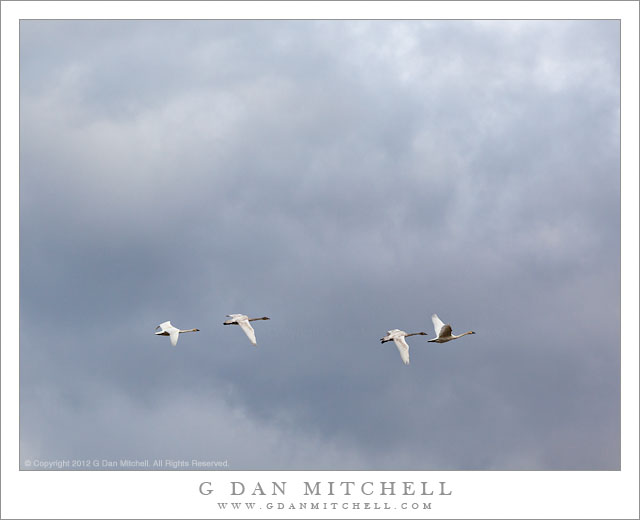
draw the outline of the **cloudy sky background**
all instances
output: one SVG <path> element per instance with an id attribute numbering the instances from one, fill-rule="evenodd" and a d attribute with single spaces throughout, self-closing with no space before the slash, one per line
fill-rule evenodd
<path id="1" fill-rule="evenodd" d="M 617 470 L 620 466 L 620 340 L 619 23 L 615 21 L 359 21 L 22 21 L 20 39 L 20 420 L 21 459 L 141 458 L 228 459 L 230 469 L 545 469 Z M 442 346 L 410 337 L 411 365 L 404 367 L 393 344 L 378 343 L 388 328 L 433 333 L 430 316 L 435 311 L 459 333 L 472 329 L 478 334 Z M 259 348 L 253 348 L 239 328 L 221 326 L 226 313 L 272 317 L 255 325 Z M 182 336 L 176 348 L 152 331 L 163 320 L 202 332 Z"/>

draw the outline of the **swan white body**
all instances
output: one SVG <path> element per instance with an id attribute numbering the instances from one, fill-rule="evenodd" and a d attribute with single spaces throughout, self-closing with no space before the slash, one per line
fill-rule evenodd
<path id="1" fill-rule="evenodd" d="M 387 331 L 387 335 L 379 340 L 383 343 L 393 340 L 400 354 L 402 360 L 405 365 L 408 365 L 410 362 L 409 350 L 409 346 L 404 338 L 415 335 L 427 335 L 426 333 L 422 332 L 413 333 L 409 334 L 404 331 L 398 329 L 395 329 Z"/>
<path id="2" fill-rule="evenodd" d="M 172 346 L 176 346 L 178 339 L 180 333 L 200 331 L 196 328 L 187 330 L 181 330 L 173 326 L 170 321 L 166 321 L 157 326 L 155 334 L 158 335 L 169 336 Z"/>
<path id="3" fill-rule="evenodd" d="M 250 323 L 250 321 L 265 320 L 271 319 L 267 317 L 255 318 L 248 318 L 248 316 L 241 314 L 231 314 L 226 317 L 232 318 L 222 323 L 225 325 L 239 325 L 245 333 L 253 345 L 257 347 L 255 332 L 253 328 Z"/>
<path id="4" fill-rule="evenodd" d="M 452 329 L 450 324 L 444 324 L 439 318 L 436 313 L 432 315 L 432 320 L 435 330 L 436 338 L 428 340 L 430 342 L 444 343 L 470 334 L 476 334 L 472 331 L 468 331 L 460 335 L 456 335 L 452 334 Z"/>

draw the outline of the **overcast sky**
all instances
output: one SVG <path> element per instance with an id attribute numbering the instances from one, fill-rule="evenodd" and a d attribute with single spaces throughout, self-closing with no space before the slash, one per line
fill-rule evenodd
<path id="1" fill-rule="evenodd" d="M 20 459 L 228 459 L 229 469 L 603 470 L 620 468 L 620 78 L 619 22 L 609 21 L 22 21 L 20 36 Z M 446 344 L 426 343 L 434 334 L 430 316 L 435 312 L 458 333 L 473 329 L 477 334 Z M 259 346 L 253 347 L 239 328 L 221 325 L 230 312 L 272 318 L 254 323 Z M 378 342 L 392 328 L 430 334 L 409 338 L 411 365 L 404 366 L 393 343 Z M 177 347 L 152 332 L 166 319 L 181 329 L 197 327 L 201 332 L 181 335 Z"/>

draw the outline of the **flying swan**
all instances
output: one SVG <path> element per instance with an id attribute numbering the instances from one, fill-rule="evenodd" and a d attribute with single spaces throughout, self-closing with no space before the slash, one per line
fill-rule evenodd
<path id="1" fill-rule="evenodd" d="M 439 318 L 436 314 L 432 314 L 432 320 L 437 338 L 431 339 L 427 342 L 432 342 L 443 343 L 471 334 L 476 334 L 472 331 L 468 331 L 462 334 L 458 335 L 452 334 L 451 324 L 444 324 Z"/>
<path id="2" fill-rule="evenodd" d="M 196 328 L 187 330 L 181 330 L 173 326 L 170 321 L 166 321 L 157 326 L 155 334 L 157 335 L 170 336 L 170 339 L 172 346 L 176 346 L 178 341 L 179 333 L 192 332 L 200 331 Z"/>
<path id="3" fill-rule="evenodd" d="M 265 320 L 271 319 L 267 317 L 255 318 L 248 318 L 248 316 L 241 314 L 231 314 L 226 317 L 232 318 L 222 323 L 225 325 L 239 325 L 245 333 L 253 345 L 257 346 L 255 332 L 253 328 L 250 323 L 250 321 Z"/>
<path id="4" fill-rule="evenodd" d="M 410 363 L 409 352 L 409 347 L 405 339 L 407 337 L 417 335 L 428 335 L 424 332 L 418 332 L 409 334 L 404 331 L 398 329 L 388 330 L 386 337 L 381 338 L 381 344 L 393 340 L 400 354 L 401 358 L 405 365 L 408 365 Z"/>

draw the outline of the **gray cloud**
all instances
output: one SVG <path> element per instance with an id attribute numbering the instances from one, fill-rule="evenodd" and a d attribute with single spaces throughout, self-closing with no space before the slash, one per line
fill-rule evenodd
<path id="1" fill-rule="evenodd" d="M 21 458 L 40 456 L 228 458 L 238 469 L 614 469 L 620 467 L 620 341 L 619 26 L 618 22 L 282 22 L 87 22 L 23 21 L 21 25 Z M 377 341 L 390 328 L 433 333 L 429 316 L 436 311 L 458 331 L 473 329 L 478 334 L 444 346 L 410 337 L 412 363 L 405 368 L 393 346 Z M 220 325 L 232 311 L 273 318 L 255 325 L 259 347 L 254 350 L 239 329 Z M 182 337 L 176 348 L 152 334 L 155 325 L 168 319 L 181 328 L 199 327 L 202 332 Z"/>

